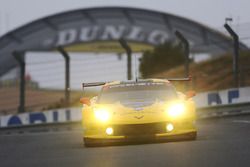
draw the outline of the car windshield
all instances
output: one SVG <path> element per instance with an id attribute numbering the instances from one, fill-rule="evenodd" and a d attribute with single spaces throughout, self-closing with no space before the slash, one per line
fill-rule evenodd
<path id="1" fill-rule="evenodd" d="M 150 102 L 152 103 L 156 101 L 165 101 L 176 98 L 177 97 L 176 93 L 174 89 L 171 85 L 167 85 L 166 83 L 150 83 L 145 84 L 140 84 L 120 85 L 115 86 L 107 89 L 103 89 L 103 90 L 98 99 L 98 103 L 112 103 L 119 102 L 123 104 L 134 102 Z"/>

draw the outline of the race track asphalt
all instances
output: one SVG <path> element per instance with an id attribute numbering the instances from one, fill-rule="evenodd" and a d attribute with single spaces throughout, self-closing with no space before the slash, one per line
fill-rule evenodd
<path id="1" fill-rule="evenodd" d="M 128 167 L 132 166 L 141 167 L 139 166 L 152 167 L 165 166 L 174 167 L 239 167 L 243 166 L 250 167 L 250 116 L 237 116 L 217 119 L 199 120 L 197 124 L 198 130 L 198 137 L 196 141 L 186 141 L 163 143 L 157 143 L 134 145 L 112 146 L 103 147 L 85 148 L 82 142 L 82 135 L 80 129 L 56 131 L 29 133 L 20 133 L 0 134 L 0 167 L 86 167 Z"/>

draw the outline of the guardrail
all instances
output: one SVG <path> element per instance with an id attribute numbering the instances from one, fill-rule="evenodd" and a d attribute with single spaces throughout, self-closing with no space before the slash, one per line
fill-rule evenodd
<path id="1" fill-rule="evenodd" d="M 24 113 L 15 115 L 11 115 L 1 116 L 0 119 L 0 128 L 16 127 L 20 127 L 20 126 L 24 127 L 37 125 L 44 124 L 54 124 L 67 123 L 80 121 L 82 117 L 81 114 L 81 109 L 79 108 L 66 108 L 64 109 L 52 110 L 41 112 L 36 112 Z"/>
<path id="2" fill-rule="evenodd" d="M 198 94 L 194 99 L 197 105 L 197 115 L 199 119 L 227 116 L 231 115 L 248 114 L 250 113 L 250 87 L 243 87 L 245 88 L 230 89 L 218 91 L 207 92 Z M 67 108 L 63 109 L 51 110 L 43 112 L 34 112 L 12 115 L 0 116 L 0 128 L 20 127 L 24 127 L 37 125 L 54 124 L 68 123 L 73 122 L 78 122 L 82 119 L 81 108 Z"/>
<path id="3" fill-rule="evenodd" d="M 198 108 L 197 111 L 197 117 L 200 119 L 209 118 L 218 117 L 231 116 L 235 115 L 250 114 L 250 102 L 246 102 L 248 103 L 241 103 L 225 105 L 221 105 L 213 106 Z"/>
<path id="4" fill-rule="evenodd" d="M 0 117 L 0 129 L 8 129 L 19 128 L 21 127 L 26 128 L 35 126 L 39 127 L 40 126 L 47 126 L 67 124 L 71 124 L 80 123 L 80 122 L 82 118 L 81 113 L 81 109 L 79 108 L 65 108 L 67 109 L 52 110 L 44 112 L 37 112 L 27 113 L 16 115 L 9 115 Z M 198 119 L 202 119 L 218 117 L 230 116 L 235 115 L 250 114 L 250 103 L 240 103 L 238 104 L 222 105 L 205 107 L 197 109 L 197 115 Z"/>
<path id="5" fill-rule="evenodd" d="M 208 107 L 216 105 L 228 105 L 235 104 L 250 103 L 250 87 L 243 87 L 239 88 L 234 88 L 216 91 L 204 92 L 197 94 L 194 98 L 194 100 L 198 108 Z"/>

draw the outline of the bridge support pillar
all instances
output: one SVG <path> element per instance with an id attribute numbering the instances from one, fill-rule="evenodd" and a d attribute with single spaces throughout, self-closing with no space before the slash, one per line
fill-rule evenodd
<path id="1" fill-rule="evenodd" d="M 25 52 L 22 52 L 14 51 L 12 54 L 18 62 L 18 63 L 20 67 L 20 77 L 19 81 L 20 79 L 19 94 L 19 100 L 18 113 L 22 113 L 25 112 Z"/>
<path id="2" fill-rule="evenodd" d="M 184 47 L 185 65 L 184 63 L 185 75 L 185 77 L 189 77 L 189 53 L 190 51 L 189 44 L 188 40 L 184 37 L 182 33 L 178 31 L 176 31 L 175 34 L 179 40 L 180 40 Z M 186 85 L 185 90 L 186 88 L 186 92 L 189 88 L 189 82 L 187 82 Z"/>
<path id="3" fill-rule="evenodd" d="M 132 62 L 131 57 L 132 51 L 129 45 L 128 45 L 126 40 L 122 39 L 120 39 L 119 42 L 122 47 L 123 47 L 127 54 L 127 78 L 128 80 L 132 80 L 132 71 L 131 60 Z"/>
<path id="4" fill-rule="evenodd" d="M 234 32 L 232 28 L 226 23 L 227 24 L 224 24 L 225 29 L 226 29 L 233 38 L 234 42 L 234 49 L 233 64 L 233 69 L 234 81 L 234 85 L 235 87 L 239 87 L 239 64 L 238 66 L 239 62 L 238 64 L 239 54 L 239 39 L 238 35 Z"/>
<path id="5" fill-rule="evenodd" d="M 61 53 L 65 60 L 65 100 L 66 106 L 69 106 L 70 102 L 70 58 L 69 54 L 65 51 L 63 47 L 58 47 L 58 51 Z"/>

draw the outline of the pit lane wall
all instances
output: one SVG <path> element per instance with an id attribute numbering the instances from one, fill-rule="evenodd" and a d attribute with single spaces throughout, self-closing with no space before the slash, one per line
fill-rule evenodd
<path id="1" fill-rule="evenodd" d="M 41 112 L 35 112 L 12 115 L 1 116 L 0 119 L 0 128 L 15 126 L 27 126 L 36 124 L 49 123 L 58 123 L 71 122 L 80 121 L 82 116 L 81 115 L 81 109 L 80 107 L 78 108 L 69 108 L 52 110 Z M 244 88 L 239 88 L 223 90 L 219 91 L 214 91 L 202 93 L 197 94 L 194 98 L 194 100 L 196 103 L 197 108 L 202 108 L 212 106 L 237 104 L 250 102 L 250 87 L 242 87 Z"/>

